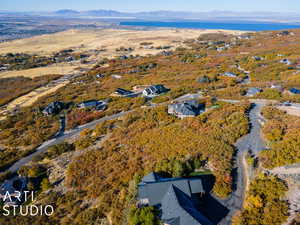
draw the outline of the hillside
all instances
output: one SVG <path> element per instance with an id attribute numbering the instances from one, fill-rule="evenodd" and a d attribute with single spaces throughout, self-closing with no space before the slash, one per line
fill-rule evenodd
<path id="1" fill-rule="evenodd" d="M 289 115 L 281 107 L 292 107 L 299 112 L 300 94 L 300 30 L 249 33 L 189 30 L 175 30 L 133 31 L 128 30 L 70 31 L 0 44 L 2 54 L 17 53 L 19 48 L 29 55 L 16 55 L 2 56 L 16 68 L 30 67 L 46 64 L 45 69 L 55 64 L 54 56 L 64 61 L 68 57 L 74 57 L 73 64 L 82 67 L 90 62 L 80 73 L 70 75 L 64 85 L 8 113 L 6 118 L 0 121 L 0 157 L 1 181 L 13 177 L 13 172 L 28 178 L 28 189 L 38 191 L 34 204 L 51 204 L 56 209 L 52 216 L 23 217 L 19 215 L 14 217 L 0 217 L 0 224 L 91 224 L 120 225 L 159 224 L 161 208 L 144 206 L 138 192 L 142 186 L 147 184 L 143 177 L 153 171 L 169 181 L 180 179 L 202 179 L 204 191 L 197 209 L 214 224 L 255 225 L 281 225 L 287 221 L 291 224 L 297 224 L 299 219 L 299 200 L 292 200 L 300 185 L 297 176 L 284 176 L 280 172 L 284 166 L 300 167 L 298 130 L 299 117 Z M 14 78 L 20 82 L 28 83 L 28 88 L 47 81 L 27 78 Z M 178 197 L 180 192 L 175 187 L 174 191 L 179 200 L 188 202 L 189 197 Z M 17 62 L 20 56 L 26 65 Z M 17 98 L 23 90 L 16 89 Z M 164 89 L 156 95 L 151 92 Z M 14 73 L 14 69 L 3 73 Z M 50 106 L 56 110 L 47 111 Z M 74 51 L 64 51 L 70 48 Z M 181 111 L 176 109 L 186 107 Z"/>

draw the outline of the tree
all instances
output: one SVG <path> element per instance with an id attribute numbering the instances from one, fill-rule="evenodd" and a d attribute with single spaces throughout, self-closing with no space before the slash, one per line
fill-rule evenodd
<path id="1" fill-rule="evenodd" d="M 159 220 L 158 218 L 156 209 L 153 207 L 144 207 L 140 208 L 133 208 L 130 213 L 129 218 L 129 225 L 159 225 Z"/>
<path id="2" fill-rule="evenodd" d="M 49 178 L 43 178 L 42 182 L 41 183 L 41 187 L 42 191 L 48 191 L 46 190 L 50 189 L 51 185 L 48 179 Z"/>

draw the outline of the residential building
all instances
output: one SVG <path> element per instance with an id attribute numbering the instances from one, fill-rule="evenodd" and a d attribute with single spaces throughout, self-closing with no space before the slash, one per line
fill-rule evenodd
<path id="1" fill-rule="evenodd" d="M 136 94 L 134 92 L 124 89 L 120 88 L 118 88 L 114 91 L 113 96 L 124 97 L 132 97 Z"/>
<path id="2" fill-rule="evenodd" d="M 64 103 L 62 102 L 57 101 L 50 103 L 47 107 L 43 109 L 42 113 L 45 115 L 49 116 L 50 115 L 58 114 L 64 107 Z"/>
<path id="3" fill-rule="evenodd" d="M 107 102 L 103 101 L 93 100 L 88 100 L 90 101 L 85 101 L 78 104 L 77 107 L 82 109 L 89 108 L 95 108 L 97 110 L 105 110 L 107 107 Z"/>
<path id="4" fill-rule="evenodd" d="M 165 93 L 169 91 L 170 90 L 166 88 L 162 85 L 153 85 L 147 88 L 143 91 L 143 95 L 147 97 L 154 97 L 159 95 L 163 93 Z"/>
<path id="5" fill-rule="evenodd" d="M 262 93 L 262 89 L 254 87 L 250 88 L 249 88 L 246 94 L 246 96 L 251 97 L 252 97 L 260 93 L 261 91 Z"/>
<path id="6" fill-rule="evenodd" d="M 237 76 L 237 74 L 230 72 L 226 72 L 221 75 L 224 76 L 232 78 L 236 78 Z"/>
<path id="7" fill-rule="evenodd" d="M 27 185 L 27 179 L 24 177 L 16 177 L 12 178 L 3 182 L 0 187 L 0 201 L 4 202 L 5 204 L 12 205 L 16 205 L 21 203 L 18 198 L 20 197 L 22 198 L 22 192 L 26 189 Z M 10 196 L 11 198 L 11 199 L 9 198 Z"/>
<path id="8" fill-rule="evenodd" d="M 292 94 L 300 94 L 300 89 L 294 88 L 292 88 L 288 91 Z"/>
<path id="9" fill-rule="evenodd" d="M 213 223 L 197 209 L 196 205 L 200 202 L 200 198 L 205 192 L 201 178 L 169 178 L 171 179 L 162 178 L 155 173 L 152 172 L 143 178 L 141 182 L 138 186 L 138 197 L 140 206 L 153 206 L 158 208 L 161 212 L 160 218 L 165 225 L 212 225 Z"/>
<path id="10" fill-rule="evenodd" d="M 171 114 L 175 115 L 180 118 L 192 117 L 196 116 L 205 111 L 205 105 L 203 104 L 198 104 L 200 103 L 196 100 L 187 100 L 189 101 L 185 101 L 177 103 L 172 104 L 168 106 L 168 113 Z"/>
<path id="11" fill-rule="evenodd" d="M 288 59 L 284 59 L 280 60 L 280 64 L 281 63 L 288 65 L 292 65 L 292 62 Z"/>

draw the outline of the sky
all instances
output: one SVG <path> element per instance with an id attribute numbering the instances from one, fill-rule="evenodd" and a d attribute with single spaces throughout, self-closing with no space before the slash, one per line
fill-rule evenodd
<path id="1" fill-rule="evenodd" d="M 211 11 L 215 10 L 222 11 L 254 11 L 277 12 L 300 12 L 300 0 L 208 0 L 210 1 L 204 0 L 0 0 L 0 10 L 15 11 L 53 11 L 61 9 L 71 9 L 83 11 L 86 10 L 109 9 L 127 12 L 148 11 L 162 10 L 183 11 Z"/>

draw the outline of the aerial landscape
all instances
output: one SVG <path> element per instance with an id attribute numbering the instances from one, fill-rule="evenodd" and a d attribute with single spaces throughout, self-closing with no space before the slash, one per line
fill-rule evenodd
<path id="1" fill-rule="evenodd" d="M 44 2 L 31 0 L 21 3 L 17 0 L 1 0 L 0 9 L 0 224 L 7 225 L 176 225 L 300 225 L 300 12 L 300 3 L 295 0 L 255 1 L 247 3 L 239 0 L 201 2 L 192 0 L 188 4 L 180 0 L 143 2 L 114 0 L 104 3 L 94 0 L 54 1 Z"/>

